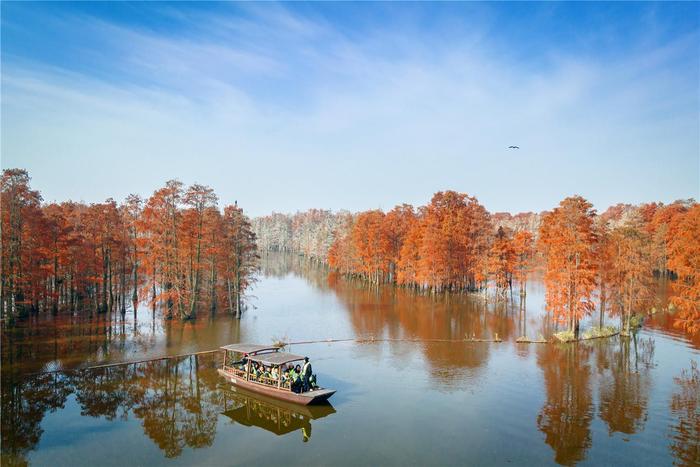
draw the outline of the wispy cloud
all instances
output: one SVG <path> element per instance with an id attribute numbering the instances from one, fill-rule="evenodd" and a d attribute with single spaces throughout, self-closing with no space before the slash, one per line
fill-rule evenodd
<path id="1" fill-rule="evenodd" d="M 165 179 L 175 177 L 212 184 L 225 202 L 237 199 L 253 213 L 320 207 L 362 209 L 406 201 L 424 203 L 435 190 L 452 188 L 476 194 L 492 210 L 543 210 L 574 191 L 589 197 L 602 208 L 615 201 L 665 200 L 698 195 L 698 88 L 697 30 L 615 56 L 570 53 L 552 43 L 542 64 L 533 66 L 506 52 L 493 35 L 491 23 L 476 24 L 465 18 L 461 27 L 440 34 L 418 28 L 420 16 L 409 15 L 387 27 L 365 27 L 360 34 L 317 12 L 296 12 L 279 5 L 244 4 L 242 13 L 183 11 L 171 5 L 159 12 L 173 24 L 166 30 L 82 15 L 62 16 L 62 30 L 76 30 L 89 39 L 74 42 L 84 51 L 103 50 L 92 71 L 20 56 L 3 63 L 2 166 L 27 166 L 48 199 L 71 197 L 91 201 L 135 191 L 147 194 Z M 504 150 L 510 143 L 522 146 L 518 152 Z"/>

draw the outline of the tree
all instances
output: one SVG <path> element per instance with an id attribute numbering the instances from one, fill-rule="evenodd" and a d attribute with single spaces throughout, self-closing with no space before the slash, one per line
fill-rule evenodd
<path id="1" fill-rule="evenodd" d="M 139 258 L 139 229 L 140 227 L 139 220 L 142 214 L 143 204 L 143 200 L 137 194 L 130 194 L 123 203 L 121 210 L 124 224 L 128 230 L 130 244 L 130 248 L 132 271 L 132 282 L 133 290 L 131 298 L 133 305 L 134 313 L 136 313 L 138 298 L 139 278 L 138 274 Z"/>
<path id="2" fill-rule="evenodd" d="M 237 205 L 225 207 L 223 218 L 223 248 L 224 254 L 222 275 L 226 283 L 226 288 L 230 312 L 240 319 L 242 311 L 243 298 L 245 291 L 253 281 L 253 274 L 257 269 L 257 247 L 255 241 L 255 235 L 248 219 Z"/>
<path id="3" fill-rule="evenodd" d="M 390 254 L 391 242 L 389 237 L 384 229 L 384 222 L 385 214 L 379 210 L 362 212 L 358 215 L 353 226 L 351 237 L 352 244 L 361 262 L 362 266 L 361 273 L 371 282 L 375 284 L 379 284 L 389 272 L 390 266 Z"/>
<path id="4" fill-rule="evenodd" d="M 386 254 L 389 262 L 388 281 L 393 283 L 397 283 L 397 270 L 402 246 L 409 231 L 416 219 L 416 215 L 412 206 L 408 204 L 403 204 L 397 206 L 386 214 L 383 219 L 382 230 L 384 234 L 386 243 Z"/>
<path id="5" fill-rule="evenodd" d="M 506 298 L 507 293 L 511 286 L 515 260 L 515 251 L 512 241 L 506 232 L 503 227 L 499 227 L 489 252 L 488 257 L 488 273 L 493 279 L 497 298 Z"/>
<path id="6" fill-rule="evenodd" d="M 17 169 L 5 169 L 3 173 L 0 188 L 1 192 L 2 240 L 2 284 L 0 288 L 0 301 L 3 315 L 12 323 L 18 315 L 22 315 L 26 312 L 24 291 L 26 286 L 25 278 L 23 274 L 23 266 L 26 265 L 29 252 L 24 241 L 30 233 L 26 228 L 28 217 L 36 216 L 41 200 L 39 192 L 30 189 L 29 183 L 30 179 L 27 170 Z"/>
<path id="7" fill-rule="evenodd" d="M 193 258 L 191 253 L 190 258 L 190 280 L 192 295 L 190 301 L 189 312 L 185 318 L 189 319 L 196 317 L 197 305 L 199 298 L 200 280 L 201 258 L 204 217 L 206 210 L 216 206 L 217 198 L 212 189 L 206 186 L 198 184 L 194 184 L 184 193 L 184 204 L 190 206 L 192 209 L 194 228 L 194 242 L 196 251 Z"/>
<path id="8" fill-rule="evenodd" d="M 653 266 L 650 248 L 650 240 L 648 236 L 641 228 L 640 220 L 636 220 L 615 229 L 610 234 L 607 254 L 609 258 L 610 274 L 608 284 L 613 313 L 621 317 L 621 331 L 623 335 L 629 335 L 631 330 L 631 320 L 633 313 L 641 307 L 649 303 L 652 297 L 652 274 Z"/>
<path id="9" fill-rule="evenodd" d="M 552 212 L 544 214 L 539 233 L 539 246 L 545 258 L 545 270 L 546 300 L 547 308 L 558 322 L 566 324 L 571 332 L 578 338 L 580 320 L 594 309 L 593 295 L 596 285 L 596 269 L 595 252 L 596 236 L 593 224 L 595 213 L 590 203 L 580 196 L 565 198 Z"/>
<path id="10" fill-rule="evenodd" d="M 519 284 L 520 288 L 519 292 L 521 296 L 525 296 L 527 279 L 531 271 L 531 266 L 534 254 L 534 243 L 532 233 L 524 230 L 517 231 L 513 238 L 513 251 L 515 256 L 514 265 L 514 275 Z"/>
<path id="11" fill-rule="evenodd" d="M 398 263 L 398 269 L 397 280 L 398 284 L 419 287 L 423 285 L 419 277 L 419 269 L 421 261 L 420 252 L 420 248 L 423 242 L 423 238 L 424 228 L 423 223 L 417 216 L 409 224 L 405 238 L 401 248 Z"/>
<path id="12" fill-rule="evenodd" d="M 695 204 L 685 213 L 677 218 L 672 227 L 674 234 L 670 240 L 669 268 L 677 275 L 677 280 L 671 285 L 676 295 L 671 298 L 672 302 L 678 309 L 676 320 L 676 325 L 691 334 L 700 333 L 700 204 Z"/>

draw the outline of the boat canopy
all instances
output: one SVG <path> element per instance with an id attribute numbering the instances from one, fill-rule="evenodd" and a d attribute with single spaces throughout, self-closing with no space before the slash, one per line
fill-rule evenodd
<path id="1" fill-rule="evenodd" d="M 242 344 L 233 344 L 220 347 L 224 350 L 236 352 L 247 354 L 254 354 L 265 351 L 278 351 L 280 347 L 268 345 L 248 344 Z"/>
<path id="2" fill-rule="evenodd" d="M 284 352 L 274 352 L 276 353 L 271 353 L 259 355 L 256 355 L 249 357 L 249 360 L 258 362 L 269 365 L 281 365 L 292 362 L 304 360 L 305 356 L 296 355 Z"/>

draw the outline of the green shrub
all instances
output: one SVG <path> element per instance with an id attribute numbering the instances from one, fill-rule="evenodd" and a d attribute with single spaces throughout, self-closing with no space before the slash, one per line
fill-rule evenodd
<path id="1" fill-rule="evenodd" d="M 575 336 L 573 331 L 565 330 L 567 331 L 563 331 L 555 333 L 554 332 L 554 337 L 557 339 L 562 342 L 567 342 L 576 341 Z"/>
<path id="2" fill-rule="evenodd" d="M 597 327 L 591 328 L 586 330 L 583 334 L 583 339 L 589 339 L 606 337 L 610 337 L 618 332 L 617 328 L 613 326 L 605 326 L 601 328 Z"/>

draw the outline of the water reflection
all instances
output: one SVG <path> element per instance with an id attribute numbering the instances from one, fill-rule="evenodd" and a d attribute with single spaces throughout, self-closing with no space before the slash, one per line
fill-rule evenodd
<path id="1" fill-rule="evenodd" d="M 1 434 L 1 455 L 2 465 L 22 465 L 27 464 L 23 457 L 36 446 L 42 434 L 41 423 L 46 412 L 63 408 L 67 397 L 71 392 L 70 384 L 63 375 L 55 374 L 46 374 L 27 379 L 17 380 L 15 374 L 4 374 L 0 383 L 2 399 Z"/>
<path id="2" fill-rule="evenodd" d="M 233 422 L 246 426 L 254 426 L 279 436 L 300 430 L 303 442 L 308 442 L 311 437 L 312 428 L 311 421 L 336 413 L 334 407 L 328 403 L 320 405 L 302 406 L 287 403 L 251 393 L 239 388 L 235 388 L 228 395 L 224 403 L 226 410 L 222 413 Z"/>
<path id="3" fill-rule="evenodd" d="M 109 421 L 135 419 L 140 421 L 144 434 L 161 449 L 165 457 L 171 458 L 179 456 L 184 448 L 200 448 L 212 445 L 215 436 L 219 414 L 223 412 L 229 417 L 245 425 L 261 426 L 273 430 L 264 422 L 265 414 L 276 413 L 278 422 L 283 425 L 287 424 L 290 431 L 301 428 L 308 438 L 311 432 L 310 420 L 336 412 L 330 405 L 304 412 L 275 406 L 265 401 L 256 401 L 252 396 L 233 392 L 216 373 L 217 354 L 210 354 L 80 371 L 68 374 L 56 373 L 25 377 L 9 374 L 2 378 L 2 465 L 23 464 L 27 453 L 36 447 L 42 435 L 41 423 L 45 415 L 58 409 L 63 409 L 69 396 L 73 396 L 80 408 L 81 416 L 99 418 Z M 244 420 L 233 407 L 244 408 L 250 416 Z"/>
<path id="4" fill-rule="evenodd" d="M 493 304 L 471 295 L 425 296 L 390 287 L 366 287 L 363 283 L 347 280 L 293 255 L 272 255 L 262 260 L 265 279 L 258 284 L 258 310 L 233 321 L 223 314 L 184 324 L 142 312 L 138 317 L 97 317 L 91 322 L 75 321 L 69 316 L 35 320 L 2 337 L 2 465 L 11 465 L 50 458 L 58 444 L 69 459 L 84 457 L 91 447 L 61 434 L 56 421 L 70 420 L 78 430 L 98 424 L 105 432 L 94 437 L 107 444 L 119 425 L 135 435 L 113 439 L 126 443 L 142 440 L 148 446 L 135 447 L 131 460 L 142 463 L 152 449 L 157 460 L 176 459 L 187 464 L 217 459 L 226 464 L 232 447 L 246 446 L 243 463 L 263 458 L 271 463 L 287 459 L 286 449 L 305 449 L 295 463 L 350 463 L 350 452 L 365 464 L 390 463 L 504 463 L 514 458 L 530 464 L 623 463 L 641 459 L 654 464 L 698 465 L 700 429 L 700 373 L 695 365 L 681 372 L 679 366 L 698 355 L 690 343 L 665 330 L 664 314 L 655 315 L 646 331 L 632 339 L 609 339 L 571 345 L 515 344 L 516 337 L 548 335 L 553 327 L 541 308 L 542 294 L 534 280 L 526 300 Z M 311 354 L 339 392 L 334 401 L 340 409 L 332 419 L 319 420 L 336 412 L 331 406 L 318 409 L 299 408 L 233 390 L 218 377 L 214 355 L 202 355 L 74 372 L 27 375 L 33 370 L 76 367 L 94 362 L 186 353 L 238 341 L 266 341 L 291 329 L 295 338 L 366 337 L 431 341 L 321 344 L 297 349 Z M 504 343 L 443 342 L 468 337 L 493 338 L 497 333 Z M 502 437 L 508 436 L 512 444 L 503 449 Z M 387 436 L 396 440 L 395 445 L 384 447 Z"/>
<path id="5" fill-rule="evenodd" d="M 575 345 L 544 345 L 539 347 L 537 354 L 537 361 L 543 371 L 546 395 L 546 401 L 537 418 L 537 426 L 545 435 L 545 442 L 555 451 L 555 461 L 560 464 L 571 465 L 585 458 L 586 451 L 591 445 L 591 436 L 590 427 L 594 412 L 591 390 L 591 369 L 588 362 L 592 347 L 581 344 Z"/>
<path id="6" fill-rule="evenodd" d="M 3 329 L 1 349 L 3 371 L 8 370 L 32 373 L 64 369 L 73 369 L 90 365 L 189 353 L 198 350 L 206 350 L 241 339 L 241 322 L 224 313 L 208 316 L 196 321 L 184 322 L 163 319 L 160 313 L 139 315 L 115 313 L 95 316 L 91 319 L 77 318 L 70 315 L 41 316 L 19 323 L 15 330 Z"/>
<path id="7" fill-rule="evenodd" d="M 670 407 L 671 413 L 675 419 L 672 423 L 670 448 L 676 459 L 676 464 L 685 466 L 700 465 L 700 372 L 696 362 L 692 361 L 689 369 L 684 369 L 678 377 L 674 378 L 676 387 L 671 399 Z"/>
<path id="8" fill-rule="evenodd" d="M 648 403 L 654 357 L 654 342 L 652 338 L 641 339 L 635 336 L 630 339 L 626 338 L 569 345 L 545 345 L 538 348 L 537 361 L 543 372 L 546 394 L 546 401 L 537 418 L 537 426 L 545 435 L 545 442 L 553 448 L 555 461 L 563 465 L 572 465 L 586 458 L 586 452 L 591 446 L 591 423 L 594 417 L 594 408 L 592 392 L 592 379 L 596 371 L 598 391 L 598 416 L 607 425 L 609 436 L 617 432 L 629 435 L 642 431 L 647 420 Z"/>
<path id="9" fill-rule="evenodd" d="M 596 367 L 599 373 L 599 417 L 608 425 L 609 435 L 618 432 L 630 435 L 642 431 L 647 420 L 647 413 L 651 376 L 650 371 L 653 365 L 654 349 L 654 343 L 652 339 L 638 339 L 636 335 L 632 339 L 619 338 L 617 344 L 605 343 L 597 343 L 596 348 Z"/>

